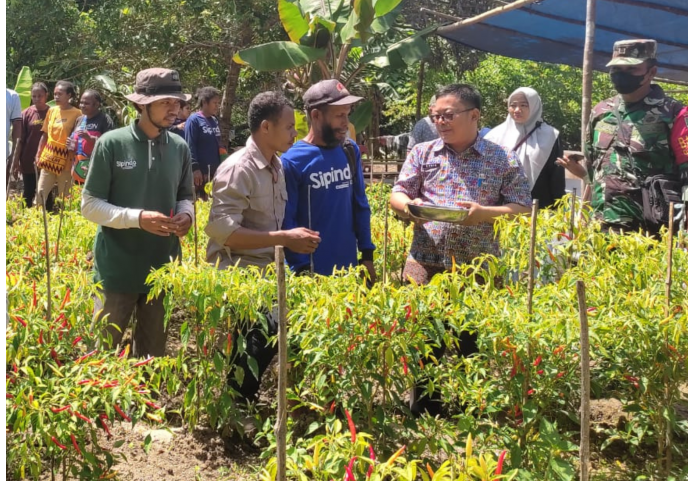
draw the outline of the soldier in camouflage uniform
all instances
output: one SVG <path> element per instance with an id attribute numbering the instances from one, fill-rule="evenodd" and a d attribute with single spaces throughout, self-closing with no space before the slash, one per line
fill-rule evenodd
<path id="1" fill-rule="evenodd" d="M 660 86 L 650 83 L 657 73 L 656 40 L 624 40 L 614 43 L 613 59 L 606 65 L 610 67 L 610 77 L 619 95 L 601 102 L 593 108 L 584 147 L 587 170 L 566 157 L 558 162 L 580 177 L 587 176 L 592 185 L 592 205 L 596 218 L 601 221 L 605 229 L 630 231 L 641 229 L 657 231 L 644 223 L 641 184 L 649 177 L 660 174 L 666 174 L 679 178 L 679 163 L 683 171 L 688 166 L 681 154 L 675 155 L 670 146 L 670 137 L 673 124 L 683 106 L 680 102 L 665 95 Z"/>

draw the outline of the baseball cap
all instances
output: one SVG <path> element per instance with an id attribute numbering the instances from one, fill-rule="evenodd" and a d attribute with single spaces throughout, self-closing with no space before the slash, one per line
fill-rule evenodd
<path id="1" fill-rule="evenodd" d="M 640 64 L 649 59 L 656 59 L 657 41 L 650 39 L 633 39 L 631 40 L 622 40 L 614 43 L 612 60 L 605 66 L 636 65 Z"/>
<path id="2" fill-rule="evenodd" d="M 349 105 L 358 102 L 364 98 L 351 95 L 344 85 L 339 80 L 333 79 L 321 81 L 313 85 L 304 93 L 303 98 L 306 110 L 325 105 Z"/>

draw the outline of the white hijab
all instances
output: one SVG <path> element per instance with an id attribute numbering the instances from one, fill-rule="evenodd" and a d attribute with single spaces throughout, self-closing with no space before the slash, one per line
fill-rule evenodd
<path id="1" fill-rule="evenodd" d="M 559 134 L 557 130 L 542 121 L 542 102 L 540 96 L 534 89 L 527 87 L 521 87 L 514 91 L 509 97 L 508 103 L 510 104 L 513 97 L 519 93 L 524 94 L 528 102 L 530 114 L 525 124 L 517 124 L 509 113 L 505 122 L 496 127 L 487 134 L 484 138 L 512 151 L 516 145 L 530 132 L 534 129 L 538 121 L 543 122 L 516 151 L 523 167 L 531 189 L 531 191 L 548 159 Z"/>

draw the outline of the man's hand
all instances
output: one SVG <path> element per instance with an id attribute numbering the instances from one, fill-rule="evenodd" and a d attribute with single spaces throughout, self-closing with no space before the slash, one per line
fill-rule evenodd
<path id="1" fill-rule="evenodd" d="M 142 211 L 139 217 L 139 225 L 141 229 L 153 234 L 166 237 L 177 233 L 177 225 L 172 218 L 158 212 L 152 211 Z"/>
<path id="2" fill-rule="evenodd" d="M 485 217 L 485 210 L 480 204 L 473 202 L 459 202 L 458 205 L 465 208 L 469 210 L 468 216 L 466 218 L 461 224 L 467 226 L 474 226 L 487 221 Z"/>
<path id="3" fill-rule="evenodd" d="M 408 204 L 421 205 L 424 203 L 422 199 L 418 198 L 416 198 L 406 203 L 404 210 L 408 217 L 408 219 L 416 223 L 421 224 L 428 222 L 430 221 L 428 220 L 413 216 L 408 208 Z"/>
<path id="4" fill-rule="evenodd" d="M 319 233 L 305 228 L 296 228 L 281 232 L 284 237 L 284 246 L 293 252 L 301 254 L 311 254 L 316 250 L 321 240 Z"/>
<path id="5" fill-rule="evenodd" d="M 377 277 L 373 261 L 372 261 L 366 260 L 368 261 L 363 261 L 362 264 L 367 270 L 370 278 L 370 283 L 371 285 L 376 283 L 377 279 Z"/>
<path id="6" fill-rule="evenodd" d="M 176 230 L 174 234 L 181 238 L 185 236 L 188 232 L 192 224 L 191 218 L 189 214 L 185 213 L 179 213 L 171 219 L 176 225 Z"/>
<path id="7" fill-rule="evenodd" d="M 201 171 L 199 170 L 194 170 L 193 173 L 193 181 L 195 186 L 198 187 L 202 186 L 204 177 Z"/>
<path id="8" fill-rule="evenodd" d="M 587 176 L 587 171 L 585 167 L 577 160 L 568 156 L 564 156 L 559 158 L 554 163 L 563 167 L 576 176 L 583 179 Z"/>

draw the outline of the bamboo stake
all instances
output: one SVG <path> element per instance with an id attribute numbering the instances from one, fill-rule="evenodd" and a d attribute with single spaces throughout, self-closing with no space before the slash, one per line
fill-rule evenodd
<path id="1" fill-rule="evenodd" d="M 55 262 L 57 263 L 59 259 L 59 249 L 61 234 L 62 222 L 63 224 L 64 211 L 66 207 L 65 196 L 65 192 L 63 189 L 62 198 L 62 205 L 60 211 L 60 215 L 59 220 L 57 237 L 55 251 Z M 65 190 L 67 187 L 68 181 L 65 181 Z"/>
<path id="2" fill-rule="evenodd" d="M 669 316 L 671 305 L 672 268 L 673 266 L 673 244 L 674 222 L 674 204 L 672 201 L 669 206 L 669 228 L 667 236 L 668 236 L 667 263 L 667 271 L 665 284 L 666 288 L 665 292 L 666 298 L 665 316 Z"/>
<path id="3" fill-rule="evenodd" d="M 515 10 L 526 6 L 541 0 L 520 0 L 489 10 L 481 14 L 455 23 L 438 29 L 438 33 L 442 34 L 446 32 L 450 32 L 462 27 L 479 23 L 489 18 L 514 10 Z"/>
<path id="4" fill-rule="evenodd" d="M 285 271 L 284 248 L 278 245 L 275 249 L 278 295 L 278 318 L 279 322 L 278 333 L 278 413 L 275 428 L 277 447 L 277 481 L 286 481 L 286 453 L 287 407 L 286 391 L 287 389 L 287 327 L 286 288 Z"/>
<path id="5" fill-rule="evenodd" d="M 47 287 L 47 319 L 50 320 L 52 319 L 52 307 L 51 302 L 52 298 L 51 293 L 50 261 L 49 244 L 48 222 L 46 208 L 45 197 L 41 191 L 40 195 L 43 208 L 44 231 L 45 237 L 45 255 L 46 265 Z"/>
<path id="6" fill-rule="evenodd" d="M 194 244 L 195 262 L 195 266 L 198 267 L 198 235 L 197 218 L 196 220 L 197 214 L 197 205 L 196 200 L 197 202 L 196 194 L 194 188 L 193 207 L 193 213 L 194 217 L 193 221 L 194 227 Z"/>
<path id="7" fill-rule="evenodd" d="M 532 319 L 533 311 L 532 305 L 533 303 L 534 279 L 535 257 L 535 248 L 537 225 L 537 218 L 539 206 L 539 199 L 534 199 L 532 204 L 531 223 L 530 251 L 529 256 L 528 289 L 528 314 Z"/>
<path id="8" fill-rule="evenodd" d="M 581 136 L 582 138 L 581 145 L 585 144 L 586 133 L 592 108 L 591 103 L 592 92 L 594 51 L 596 7 L 597 0 L 587 0 L 586 19 L 586 29 L 583 62 L 582 108 L 581 119 Z"/>
<path id="9" fill-rule="evenodd" d="M 590 459 L 590 367 L 589 344 L 589 334 L 585 285 L 583 281 L 577 281 L 577 291 L 579 307 L 579 314 L 581 333 L 581 430 L 580 463 L 581 468 L 580 475 L 580 481 L 589 481 Z"/>
<path id="10" fill-rule="evenodd" d="M 577 189 L 573 187 L 572 192 L 570 208 L 570 219 L 569 236 L 572 240 L 574 236 L 575 220 L 575 215 L 577 195 Z"/>
<path id="11" fill-rule="evenodd" d="M 389 204 L 385 204 L 385 226 L 384 231 L 383 254 L 383 271 L 382 276 L 383 286 L 387 284 L 387 271 L 388 249 L 388 243 L 389 221 L 389 211 L 390 207 Z"/>

